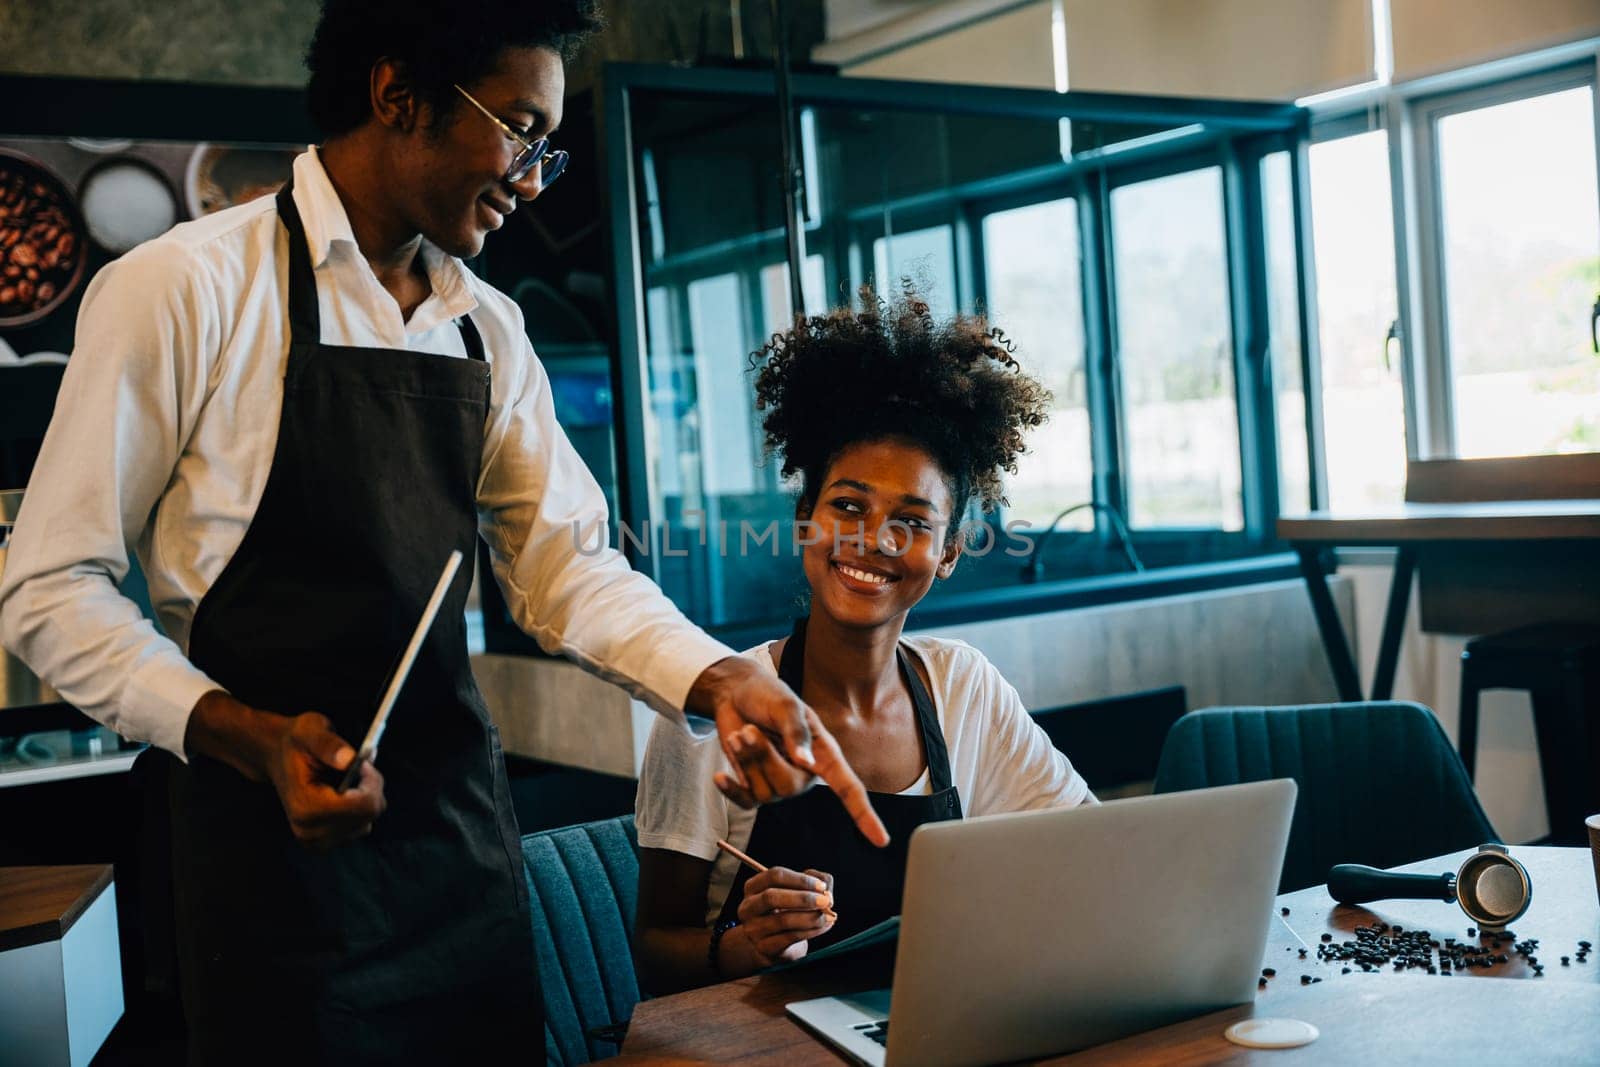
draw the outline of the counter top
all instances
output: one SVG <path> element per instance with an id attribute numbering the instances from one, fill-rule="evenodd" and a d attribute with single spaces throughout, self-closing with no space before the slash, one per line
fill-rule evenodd
<path id="1" fill-rule="evenodd" d="M 0 951 L 61 939 L 88 907 L 112 881 L 113 869 L 109 864 L 71 866 L 0 867 Z"/>
<path id="2" fill-rule="evenodd" d="M 0 789 L 105 774 L 123 773 L 129 769 L 144 746 L 128 749 L 121 748 L 121 738 L 106 727 L 97 726 L 90 730 L 77 731 L 57 730 L 29 734 L 20 738 L 4 738 L 5 747 L 0 749 Z"/>

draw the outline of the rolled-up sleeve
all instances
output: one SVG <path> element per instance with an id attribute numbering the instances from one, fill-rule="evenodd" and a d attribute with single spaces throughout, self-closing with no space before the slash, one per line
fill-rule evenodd
<path id="1" fill-rule="evenodd" d="M 527 342 L 517 357 L 496 362 L 498 402 L 485 443 L 485 460 L 479 488 L 480 528 L 491 551 L 494 575 L 516 622 L 548 652 L 563 654 L 596 675 L 619 686 L 667 717 L 679 720 L 692 683 L 710 665 L 736 653 L 692 624 L 649 578 L 633 570 L 609 542 L 609 514 L 604 494 L 557 422 L 549 379 Z"/>
<path id="2" fill-rule="evenodd" d="M 0 576 L 0 642 L 76 707 L 130 739 L 150 742 L 181 756 L 189 712 L 203 693 L 218 688 L 119 591 L 134 546 L 141 541 L 204 401 L 207 358 L 219 346 L 214 301 L 207 300 L 205 268 L 180 243 L 156 241 L 137 249 L 99 271 L 82 302 L 73 351 Z"/>

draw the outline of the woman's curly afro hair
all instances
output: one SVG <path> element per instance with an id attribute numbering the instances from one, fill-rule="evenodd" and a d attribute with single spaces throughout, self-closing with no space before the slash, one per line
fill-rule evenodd
<path id="1" fill-rule="evenodd" d="M 840 307 L 821 315 L 797 319 L 792 329 L 776 335 L 750 358 L 757 371 L 755 390 L 768 452 L 782 454 L 784 476 L 802 475 L 802 512 L 810 513 L 830 464 L 848 447 L 870 441 L 898 438 L 924 449 L 944 472 L 953 497 L 951 524 L 959 524 L 969 499 L 977 495 L 986 511 L 1003 502 L 1001 471 L 1016 472 L 1016 459 L 1024 450 L 1024 432 L 1045 421 L 1051 396 L 1039 382 L 1022 372 L 1003 333 L 980 315 L 957 315 L 942 323 L 931 316 L 929 306 L 908 280 L 893 303 L 883 301 L 869 285 L 860 289 L 860 308 Z"/>

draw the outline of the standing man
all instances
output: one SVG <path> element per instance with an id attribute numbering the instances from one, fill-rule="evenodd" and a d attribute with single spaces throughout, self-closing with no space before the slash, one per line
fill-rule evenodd
<path id="1" fill-rule="evenodd" d="M 458 577 L 396 708 L 381 756 L 347 793 L 334 789 L 373 713 L 379 688 L 448 554 L 485 538 L 505 600 L 527 632 L 675 719 L 686 710 L 714 718 L 732 756 L 745 721 L 784 737 L 788 759 L 834 786 L 871 840 L 885 840 L 861 787 L 818 720 L 786 687 L 698 630 L 614 551 L 585 556 L 572 531 L 605 525 L 604 497 L 555 422 L 549 383 L 529 344 L 517 306 L 462 267 L 521 201 L 532 201 L 567 163 L 548 143 L 562 116 L 563 55 L 598 24 L 592 0 L 327 0 L 308 56 L 310 109 L 325 141 L 299 158 L 283 192 L 176 228 L 100 271 L 82 305 L 74 351 L 0 583 L 0 639 L 74 704 L 121 733 L 171 752 L 176 920 L 194 1063 L 465 1063 L 508 1045 L 535 1059 L 544 1043 L 521 855 L 498 741 L 468 667 L 462 617 L 469 576 Z M 169 641 L 117 591 L 136 551 Z"/>

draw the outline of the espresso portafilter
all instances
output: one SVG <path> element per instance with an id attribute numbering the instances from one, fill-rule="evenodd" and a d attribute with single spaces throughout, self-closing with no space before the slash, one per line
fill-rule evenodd
<path id="1" fill-rule="evenodd" d="M 1499 844 L 1484 844 L 1461 864 L 1457 871 L 1434 875 L 1394 873 L 1359 864 L 1338 864 L 1330 870 L 1327 884 L 1330 896 L 1339 903 L 1354 904 L 1393 899 L 1429 899 L 1456 903 L 1483 931 L 1500 931 L 1525 913 L 1531 902 L 1533 889 L 1527 870 Z"/>

